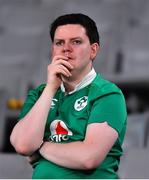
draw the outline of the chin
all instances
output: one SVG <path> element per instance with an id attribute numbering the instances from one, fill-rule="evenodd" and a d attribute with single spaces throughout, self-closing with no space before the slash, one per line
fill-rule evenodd
<path id="1" fill-rule="evenodd" d="M 62 80 L 63 82 L 67 82 L 74 81 L 76 79 L 74 75 L 70 76 L 72 77 L 64 77 L 63 75 Z"/>

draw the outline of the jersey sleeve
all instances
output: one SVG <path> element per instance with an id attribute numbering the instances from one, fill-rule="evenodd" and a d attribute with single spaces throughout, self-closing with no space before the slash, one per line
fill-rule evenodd
<path id="1" fill-rule="evenodd" d="M 95 101 L 92 107 L 88 123 L 96 123 L 107 122 L 109 126 L 110 126 L 115 129 L 118 133 L 119 135 L 123 127 L 125 122 L 126 122 L 126 107 L 124 98 L 122 94 L 118 93 L 112 93 L 114 94 L 109 94 L 99 98 L 96 100 Z"/>
<path id="2" fill-rule="evenodd" d="M 30 90 L 28 94 L 22 109 L 20 114 L 19 116 L 19 120 L 23 118 L 30 110 L 34 105 L 38 99 L 42 92 L 45 86 L 46 85 L 40 85 L 39 87 L 33 90 Z"/>

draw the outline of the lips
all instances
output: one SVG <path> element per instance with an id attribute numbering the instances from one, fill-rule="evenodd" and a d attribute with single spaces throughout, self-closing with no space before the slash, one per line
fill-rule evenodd
<path id="1" fill-rule="evenodd" d="M 70 60 L 74 59 L 74 56 L 69 53 L 70 52 L 65 52 L 65 57 L 66 57 Z"/>
<path id="2" fill-rule="evenodd" d="M 74 58 L 71 56 L 67 56 L 68 60 L 72 60 Z"/>
<path id="3" fill-rule="evenodd" d="M 71 60 L 72 58 L 73 57 L 68 57 L 67 55 L 68 60 Z"/>

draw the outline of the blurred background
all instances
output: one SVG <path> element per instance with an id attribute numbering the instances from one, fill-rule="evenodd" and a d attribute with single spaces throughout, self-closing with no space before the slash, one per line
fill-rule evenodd
<path id="1" fill-rule="evenodd" d="M 9 137 L 13 127 L 16 123 L 22 106 L 28 91 L 33 88 L 46 81 L 46 67 L 50 61 L 50 49 L 49 24 L 58 16 L 67 13 L 84 13 L 88 15 L 96 21 L 101 38 L 101 50 L 97 58 L 94 63 L 96 71 L 100 73 L 107 79 L 117 84 L 122 90 L 126 98 L 128 114 L 128 124 L 126 136 L 123 146 L 124 150 L 124 154 L 121 160 L 119 172 L 120 178 L 141 178 L 149 178 L 149 88 L 149 0 L 0 0 L 0 179 L 19 178 L 31 178 L 32 169 L 25 158 L 15 153 L 14 149 L 10 144 Z"/>

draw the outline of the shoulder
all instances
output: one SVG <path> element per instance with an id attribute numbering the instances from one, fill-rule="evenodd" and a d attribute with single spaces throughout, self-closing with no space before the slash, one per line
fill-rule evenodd
<path id="1" fill-rule="evenodd" d="M 90 86 L 90 88 L 89 92 L 90 96 L 92 99 L 100 97 L 107 95 L 114 94 L 118 94 L 123 96 L 123 94 L 120 88 L 115 84 L 114 83 L 107 80 L 101 77 L 101 75 L 97 74 L 96 78 L 93 81 Z"/>
<path id="2" fill-rule="evenodd" d="M 28 96 L 31 97 L 29 96 L 36 98 L 34 99 L 38 99 L 42 93 L 44 89 L 46 86 L 46 84 L 42 84 L 33 89 L 28 92 Z M 59 88 L 56 93 L 55 96 L 58 96 L 60 92 L 60 88 Z"/>
<path id="3" fill-rule="evenodd" d="M 28 92 L 28 96 L 35 96 L 39 97 L 42 93 L 46 85 L 47 84 L 42 84 L 33 89 Z"/>

